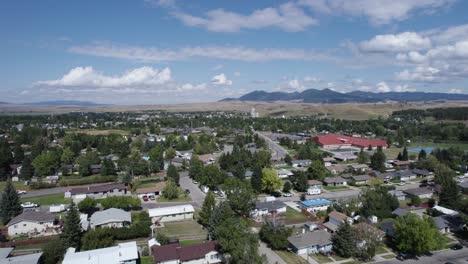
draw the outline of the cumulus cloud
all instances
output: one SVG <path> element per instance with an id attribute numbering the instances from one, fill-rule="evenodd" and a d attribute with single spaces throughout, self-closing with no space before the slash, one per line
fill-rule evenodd
<path id="1" fill-rule="evenodd" d="M 435 29 L 424 32 L 423 33 L 428 36 L 435 42 L 443 44 L 454 42 L 466 39 L 468 38 L 468 24 L 464 24 L 460 25 L 449 27 L 445 29 Z"/>
<path id="2" fill-rule="evenodd" d="M 251 14 L 245 15 L 221 9 L 216 9 L 206 12 L 204 16 L 197 16 L 181 12 L 176 12 L 172 14 L 187 26 L 202 27 L 210 31 L 217 32 L 237 32 L 243 29 L 258 29 L 271 27 L 280 29 L 285 31 L 292 32 L 304 31 L 309 26 L 317 24 L 317 20 L 307 15 L 302 9 L 292 2 L 281 4 L 278 8 L 270 7 L 253 11 Z"/>
<path id="3" fill-rule="evenodd" d="M 288 81 L 288 87 L 294 90 L 303 90 L 304 88 L 304 87 L 300 81 L 296 79 L 295 79 Z"/>
<path id="4" fill-rule="evenodd" d="M 225 74 L 224 73 L 220 73 L 222 74 L 217 75 L 212 78 L 212 83 L 215 85 L 225 85 L 229 86 L 232 85 L 233 82 L 227 78 Z"/>
<path id="5" fill-rule="evenodd" d="M 91 44 L 82 46 L 74 46 L 69 48 L 69 52 L 100 57 L 105 57 L 123 59 L 135 61 L 150 62 L 177 61 L 186 60 L 199 57 L 208 58 L 230 60 L 254 62 L 280 60 L 322 61 L 329 61 L 336 62 L 338 59 L 323 52 L 318 53 L 310 50 L 298 49 L 288 49 L 270 48 L 258 49 L 242 47 L 221 46 L 187 47 L 176 49 L 167 49 L 148 47 L 150 48 L 129 46 L 103 42 L 96 42 Z"/>
<path id="6" fill-rule="evenodd" d="M 108 76 L 95 71 L 90 65 L 86 67 L 77 67 L 72 69 L 60 79 L 43 81 L 39 81 L 34 84 L 38 86 L 53 86 L 76 87 L 94 87 L 98 88 L 111 87 L 123 87 L 146 86 L 151 86 L 164 84 L 171 81 L 171 72 L 169 68 L 166 68 L 160 71 L 151 67 L 143 67 L 130 70 L 119 76 Z"/>
<path id="7" fill-rule="evenodd" d="M 453 94 L 460 94 L 464 92 L 460 89 L 451 89 L 447 92 Z"/>
<path id="8" fill-rule="evenodd" d="M 380 92 L 390 92 L 391 90 L 389 86 L 384 82 L 379 82 L 376 86 L 377 90 Z"/>
<path id="9" fill-rule="evenodd" d="M 371 0 L 355 0 L 351 1 L 347 0 L 299 0 L 300 4 L 310 7 L 314 11 L 321 13 L 335 15 L 350 15 L 356 17 L 367 17 L 371 23 L 375 25 L 389 24 L 393 22 L 406 20 L 410 15 L 418 11 L 426 13 L 434 13 L 443 8 L 450 6 L 456 0 Z"/>
<path id="10" fill-rule="evenodd" d="M 359 44 L 361 51 L 370 52 L 395 52 L 414 51 L 423 50 L 427 49 L 431 47 L 431 41 L 428 37 L 424 37 L 414 32 L 402 32 L 404 33 L 396 34 L 378 35 L 368 41 L 364 41 Z"/>

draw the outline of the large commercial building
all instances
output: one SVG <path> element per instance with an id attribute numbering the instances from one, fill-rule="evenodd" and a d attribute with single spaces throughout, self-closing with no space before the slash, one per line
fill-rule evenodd
<path id="1" fill-rule="evenodd" d="M 335 134 L 326 134 L 328 135 L 317 136 L 311 139 L 317 143 L 324 148 L 329 149 L 337 149 L 345 147 L 352 147 L 350 146 L 361 148 L 368 148 L 370 145 L 374 149 L 380 146 L 385 149 L 387 148 L 387 144 L 386 140 L 378 139 L 368 139 L 356 137 L 352 137 L 343 135 Z"/>

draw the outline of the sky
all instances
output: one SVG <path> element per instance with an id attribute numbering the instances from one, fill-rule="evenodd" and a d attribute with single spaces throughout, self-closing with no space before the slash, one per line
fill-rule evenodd
<path id="1" fill-rule="evenodd" d="M 359 90 L 373 92 L 403 92 L 408 91 L 468 93 L 468 0 L 327 0 L 263 1 L 127 0 L 34 1 L 16 0 L 0 1 L 0 101 L 14 103 L 60 100 L 77 100 L 126 105 L 145 104 L 173 104 L 199 102 L 212 102 L 228 97 L 237 97 L 255 90 L 294 92 L 312 88 L 317 89 L 327 88 L 340 92 Z"/>

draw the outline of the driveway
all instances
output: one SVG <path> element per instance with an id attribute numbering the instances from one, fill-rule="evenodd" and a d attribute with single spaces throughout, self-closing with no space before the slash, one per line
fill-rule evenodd
<path id="1" fill-rule="evenodd" d="M 272 250 L 269 248 L 268 248 L 266 244 L 262 242 L 260 242 L 259 250 L 259 254 L 261 255 L 265 255 L 267 258 L 267 263 L 276 264 L 274 263 L 283 264 L 287 264 L 283 259 Z"/>

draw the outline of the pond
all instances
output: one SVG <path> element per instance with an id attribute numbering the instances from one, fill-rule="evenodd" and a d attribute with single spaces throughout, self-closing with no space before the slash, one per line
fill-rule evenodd
<path id="1" fill-rule="evenodd" d="M 414 153 L 418 153 L 423 149 L 425 150 L 426 154 L 430 154 L 435 148 L 436 147 L 414 147 L 412 148 L 408 148 L 408 152 Z"/>

